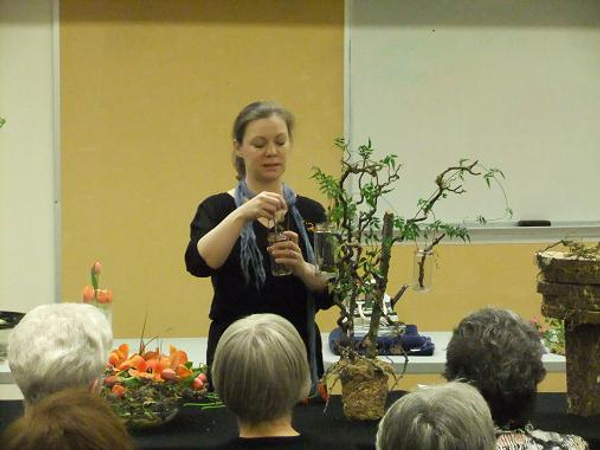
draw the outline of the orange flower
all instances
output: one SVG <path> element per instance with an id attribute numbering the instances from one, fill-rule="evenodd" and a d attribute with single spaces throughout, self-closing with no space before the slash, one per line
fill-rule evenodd
<path id="1" fill-rule="evenodd" d="M 86 303 L 90 303 L 94 301 L 95 299 L 95 292 L 92 286 L 88 285 L 86 285 L 83 290 L 82 295 L 83 301 Z"/>
<path id="2" fill-rule="evenodd" d="M 116 384 L 112 387 L 111 392 L 112 394 L 116 396 L 122 398 L 125 394 L 126 392 L 126 388 L 123 386 L 119 384 Z"/>
<path id="3" fill-rule="evenodd" d="M 121 344 L 118 348 L 112 351 L 109 356 L 108 362 L 113 368 L 117 368 L 127 360 L 129 355 L 129 348 L 128 344 Z"/>
<path id="4" fill-rule="evenodd" d="M 324 401 L 327 401 L 329 396 L 327 389 L 327 387 L 324 383 L 320 382 L 317 386 L 319 394 Z"/>
<path id="5" fill-rule="evenodd" d="M 98 303 L 104 304 L 113 302 L 112 301 L 112 294 L 111 290 L 107 289 L 98 289 L 97 292 L 97 299 Z"/>

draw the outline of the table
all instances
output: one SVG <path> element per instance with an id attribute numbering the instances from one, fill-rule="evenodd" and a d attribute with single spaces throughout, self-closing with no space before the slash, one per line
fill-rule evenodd
<path id="1" fill-rule="evenodd" d="M 138 448 L 143 450 L 164 449 L 180 450 L 185 449 L 209 449 L 234 437 L 237 431 L 235 418 L 225 409 L 216 409 L 203 411 L 195 407 L 184 407 L 172 422 L 157 428 L 132 433 Z M 299 432 L 323 441 L 325 449 L 345 449 L 349 443 L 360 449 L 374 449 L 374 443 L 377 426 L 377 422 L 350 422 L 343 417 L 340 396 L 333 396 L 326 413 L 323 409 L 323 403 L 315 400 L 307 405 L 297 405 L 294 411 L 294 425 Z M 585 418 L 566 415 L 566 394 L 548 393 L 538 394 L 538 401 L 533 423 L 541 429 L 581 435 L 589 442 L 591 450 L 600 450 L 600 416 Z M 22 402 L 14 401 L 0 401 L 0 431 L 22 413 Z M 389 395 L 388 405 L 401 396 L 404 392 L 396 391 Z"/>
<path id="2" fill-rule="evenodd" d="M 441 374 L 444 370 L 446 355 L 446 348 L 451 336 L 451 332 L 437 332 L 421 332 L 425 335 L 431 337 L 436 346 L 434 354 L 430 356 L 411 356 L 407 369 L 407 374 Z M 207 338 L 203 337 L 196 338 L 166 338 L 158 340 L 164 350 L 168 350 L 170 344 L 186 351 L 190 359 L 196 363 L 205 361 Z M 543 356 L 543 362 L 547 372 L 565 372 L 566 363 L 563 356 L 548 353 Z M 324 363 L 326 368 L 340 358 L 331 352 L 328 345 L 328 333 L 322 333 Z M 6 361 L 0 361 L 0 384 L 13 384 L 13 379 Z M 114 348 L 123 343 L 128 343 L 132 352 L 139 347 L 139 338 L 126 339 L 122 338 L 114 338 Z M 401 370 L 404 363 L 403 357 L 397 356 L 390 356 L 385 359 L 391 362 L 397 369 Z"/>

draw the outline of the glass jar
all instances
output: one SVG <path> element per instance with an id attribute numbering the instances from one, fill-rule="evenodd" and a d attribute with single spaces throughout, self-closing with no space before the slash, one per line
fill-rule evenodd
<path id="1" fill-rule="evenodd" d="M 432 276 L 434 264 L 434 254 L 432 250 L 427 251 L 419 249 L 414 252 L 413 263 L 413 275 L 412 286 L 415 291 L 426 292 L 432 288 Z"/>
<path id="2" fill-rule="evenodd" d="M 330 223 L 326 223 L 316 224 L 314 231 L 314 246 L 315 264 L 316 272 L 326 278 L 334 278 L 337 274 L 337 261 L 339 249 L 339 234 Z"/>

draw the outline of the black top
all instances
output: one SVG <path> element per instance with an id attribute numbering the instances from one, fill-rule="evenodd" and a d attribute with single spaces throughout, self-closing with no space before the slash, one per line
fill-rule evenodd
<path id="1" fill-rule="evenodd" d="M 218 447 L 217 450 L 234 450 L 261 449 L 285 450 L 289 449 L 306 450 L 312 449 L 321 450 L 324 448 L 322 443 L 314 442 L 304 436 L 300 435 L 299 436 L 281 437 L 243 438 L 239 437 L 228 442 Z"/>
<path id="2" fill-rule="evenodd" d="M 197 250 L 197 242 L 236 209 L 234 198 L 226 192 L 210 196 L 200 204 L 191 225 L 190 240 L 185 255 L 186 269 L 192 274 L 199 277 L 211 277 L 214 293 L 210 310 L 211 326 L 208 339 L 207 364 L 211 364 L 217 341 L 228 326 L 237 319 L 256 313 L 274 313 L 286 318 L 295 326 L 308 348 L 307 323 L 307 304 L 308 290 L 302 281 L 293 275 L 278 277 L 271 276 L 269 264 L 269 255 L 266 250 L 268 228 L 257 221 L 253 222 L 257 245 L 261 252 L 266 275 L 265 283 L 259 293 L 252 279 L 248 284 L 244 278 L 240 262 L 240 238 L 238 238 L 230 254 L 222 266 L 215 270 L 208 266 Z M 322 223 L 326 220 L 324 208 L 317 202 L 306 197 L 297 196 L 296 206 L 306 224 Z M 331 296 L 326 292 L 313 294 L 316 309 L 327 309 L 333 304 Z M 287 228 L 299 234 L 299 245 L 306 261 L 307 257 L 305 245 L 290 213 L 283 218 Z M 317 330 L 317 359 L 320 375 L 322 371 L 322 363 L 320 334 Z M 309 241 L 313 241 L 313 234 L 307 230 Z"/>

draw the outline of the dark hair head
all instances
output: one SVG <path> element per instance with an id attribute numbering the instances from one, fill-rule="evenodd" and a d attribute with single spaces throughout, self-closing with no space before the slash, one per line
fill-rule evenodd
<path id="1" fill-rule="evenodd" d="M 256 120 L 268 118 L 274 115 L 279 116 L 286 124 L 289 138 L 291 142 L 293 139 L 294 117 L 292 113 L 280 105 L 273 102 L 265 101 L 258 101 L 250 104 L 242 109 L 234 121 L 232 133 L 232 137 L 238 144 L 242 144 L 246 129 L 249 123 Z M 235 154 L 235 151 L 233 155 L 238 180 L 244 179 L 245 174 L 245 168 L 243 159 Z"/>
<path id="2" fill-rule="evenodd" d="M 475 312 L 463 319 L 454 331 L 447 349 L 447 359 L 444 377 L 449 380 L 462 379 L 477 387 L 488 403 L 495 423 L 500 427 L 517 428 L 526 424 L 533 411 L 538 384 L 546 374 L 542 361 L 544 350 L 536 330 L 517 315 L 507 310 L 487 308 Z"/>
<path id="3" fill-rule="evenodd" d="M 97 395 L 81 389 L 65 389 L 46 397 L 35 404 L 27 407 L 25 415 L 10 425 L 1 441 L 5 450 L 134 450 L 134 445 L 124 425 L 105 400 Z"/>

